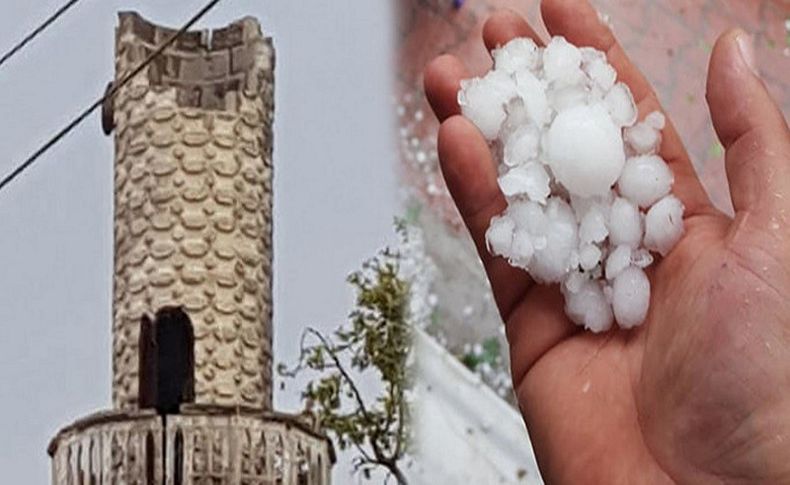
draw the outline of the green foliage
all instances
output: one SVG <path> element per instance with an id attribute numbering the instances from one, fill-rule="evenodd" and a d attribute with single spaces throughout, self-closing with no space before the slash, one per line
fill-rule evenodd
<path id="1" fill-rule="evenodd" d="M 406 214 L 404 219 L 406 224 L 418 224 L 422 210 L 421 203 L 417 201 L 413 201 L 406 209 Z"/>
<path id="2" fill-rule="evenodd" d="M 501 347 L 499 341 L 496 337 L 490 337 L 482 342 L 480 352 L 469 351 L 462 356 L 461 361 L 472 371 L 476 370 L 479 365 L 486 363 L 493 367 L 497 365 L 501 355 Z"/>
<path id="3" fill-rule="evenodd" d="M 281 366 L 280 373 L 292 377 L 303 370 L 312 370 L 318 375 L 306 385 L 303 396 L 323 429 L 331 435 L 340 449 L 355 447 L 359 454 L 355 461 L 357 468 L 367 474 L 376 466 L 383 466 L 401 483 L 407 483 L 397 464 L 408 451 L 411 441 L 409 406 L 406 392 L 411 386 L 413 372 L 409 363 L 412 346 L 412 330 L 409 314 L 410 286 L 399 274 L 399 254 L 387 248 L 363 264 L 362 268 L 348 276 L 348 282 L 356 292 L 356 304 L 346 324 L 336 330 L 330 338 L 313 329 L 309 329 L 303 334 L 300 364 L 291 372 Z M 363 396 L 354 378 L 370 372 L 374 372 L 380 383 L 380 392 L 374 396 Z M 402 238 L 406 238 L 405 226 L 401 223 L 396 225 Z M 307 338 L 316 341 L 313 345 L 306 345 Z"/>

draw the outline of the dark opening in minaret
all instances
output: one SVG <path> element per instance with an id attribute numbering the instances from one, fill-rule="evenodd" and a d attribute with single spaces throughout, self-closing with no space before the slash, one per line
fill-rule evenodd
<path id="1" fill-rule="evenodd" d="M 89 445 L 88 456 L 88 465 L 89 481 L 89 485 L 97 485 L 97 481 L 95 469 L 100 466 L 100 463 L 94 463 L 94 442 L 92 438 Z"/>
<path id="2" fill-rule="evenodd" d="M 148 315 L 143 315 L 140 324 L 139 344 L 138 401 L 138 405 L 141 409 L 154 408 L 156 404 L 157 386 L 156 339 L 156 335 L 153 322 Z"/>
<path id="3" fill-rule="evenodd" d="M 146 485 L 155 485 L 155 469 L 156 461 L 154 437 L 151 431 L 149 431 L 146 436 L 145 447 L 145 455 L 146 477 Z"/>
<path id="4" fill-rule="evenodd" d="M 77 458 L 78 480 L 78 485 L 85 485 L 84 480 L 84 473 L 82 459 L 82 448 L 81 444 L 78 448 Z"/>
<path id="5" fill-rule="evenodd" d="M 153 323 L 148 316 L 143 316 L 141 322 L 139 347 L 140 351 L 139 368 L 139 407 L 144 408 L 154 408 L 161 414 L 178 414 L 181 403 L 194 402 L 194 336 L 192 323 L 188 315 L 180 307 L 164 307 L 158 311 Z"/>
<path id="6" fill-rule="evenodd" d="M 176 434 L 174 445 L 174 469 L 173 471 L 174 485 L 183 485 L 184 450 L 184 442 L 181 430 L 179 429 Z"/>

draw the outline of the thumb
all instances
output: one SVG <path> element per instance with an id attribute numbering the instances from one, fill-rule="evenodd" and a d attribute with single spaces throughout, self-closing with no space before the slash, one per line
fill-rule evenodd
<path id="1" fill-rule="evenodd" d="M 751 220 L 759 226 L 776 229 L 776 216 L 784 213 L 784 209 L 790 205 L 790 131 L 782 113 L 770 96 L 758 74 L 751 36 L 739 29 L 733 29 L 720 36 L 713 48 L 709 66 L 706 95 L 714 127 L 720 140 L 726 151 L 726 169 L 733 205 L 736 211 L 749 213 Z"/>

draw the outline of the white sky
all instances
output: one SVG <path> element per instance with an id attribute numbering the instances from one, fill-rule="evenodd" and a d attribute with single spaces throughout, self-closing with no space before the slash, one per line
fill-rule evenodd
<path id="1" fill-rule="evenodd" d="M 391 38 L 394 23 L 387 0 L 225 0 L 201 25 L 216 27 L 248 14 L 256 16 L 274 39 L 277 52 L 275 140 L 275 360 L 294 360 L 301 330 L 307 323 L 327 330 L 343 320 L 353 301 L 344 276 L 379 247 L 392 239 L 391 220 L 397 212 L 394 164 L 396 154 L 390 114 Z M 61 426 L 91 412 L 110 406 L 110 308 L 112 245 L 112 142 L 102 134 L 97 113 L 0 195 L 0 383 L 0 466 L 4 483 L 44 484 L 49 482 L 49 460 L 45 451 L 48 441 Z M 154 0 L 85 0 L 0 71 L 0 175 L 4 175 L 99 94 L 112 77 L 114 30 L 117 10 L 137 10 L 154 22 L 174 26 L 182 24 L 205 0 L 158 1 Z M 6 0 L 0 3 L 0 51 L 5 51 L 64 0 Z M 274 399 L 279 410 L 294 410 L 298 404 L 298 394 L 292 385 Z"/>

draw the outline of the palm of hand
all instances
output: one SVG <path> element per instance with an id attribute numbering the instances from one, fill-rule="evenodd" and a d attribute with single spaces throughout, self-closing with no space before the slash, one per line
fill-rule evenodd
<path id="1" fill-rule="evenodd" d="M 752 249 L 762 243 L 740 233 L 726 217 L 707 215 L 687 221 L 687 234 L 680 245 L 656 269 L 652 277 L 654 294 L 648 322 L 634 332 L 612 332 L 602 335 L 576 333 L 543 354 L 518 385 L 518 393 L 533 439 L 550 460 L 541 467 L 561 470 L 554 478 L 563 483 L 653 483 L 673 480 L 686 483 L 703 483 L 729 477 L 776 483 L 781 475 L 751 475 L 765 469 L 771 457 L 783 457 L 789 430 L 786 384 L 790 376 L 787 329 L 790 321 L 785 295 L 790 293 L 790 286 L 777 287 L 769 283 L 759 254 Z M 554 309 L 561 317 L 561 306 Z"/>
<path id="2" fill-rule="evenodd" d="M 470 123 L 461 117 L 455 100 L 459 80 L 469 76 L 459 60 L 445 55 L 432 62 L 425 72 L 426 93 L 441 123 L 438 148 L 446 182 L 476 245 L 507 328 L 514 386 L 544 476 L 552 483 L 771 482 L 790 479 L 790 466 L 785 461 L 786 440 L 790 440 L 790 311 L 790 266 L 784 205 L 790 205 L 790 135 L 783 117 L 738 50 L 738 36 L 746 34 L 736 30 L 722 36 L 713 51 L 707 93 L 715 128 L 727 150 L 727 170 L 736 215 L 733 220 L 712 207 L 671 124 L 666 128 L 660 153 L 676 174 L 674 191 L 686 205 L 686 233 L 674 250 L 651 271 L 651 306 L 646 323 L 637 329 L 596 335 L 581 331 L 567 320 L 558 288 L 535 286 L 526 275 L 487 253 L 483 237 L 490 218 L 503 210 L 506 203 L 497 186 L 494 165 L 484 140 Z M 637 100 L 641 117 L 660 107 L 653 91 L 585 0 L 544 0 L 541 13 L 551 34 L 562 35 L 578 45 L 589 45 L 603 50 Z M 510 12 L 493 15 L 484 28 L 484 41 L 491 48 L 519 35 L 540 39 L 524 21 Z"/>

